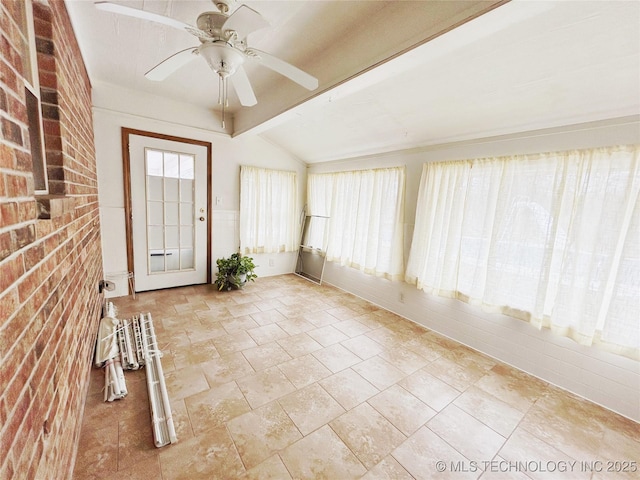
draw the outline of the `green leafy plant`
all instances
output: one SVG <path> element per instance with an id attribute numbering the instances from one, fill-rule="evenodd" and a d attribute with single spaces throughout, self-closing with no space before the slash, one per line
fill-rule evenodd
<path id="1" fill-rule="evenodd" d="M 234 253 L 228 258 L 222 258 L 215 260 L 218 268 L 217 277 L 215 283 L 220 291 L 225 290 L 237 289 L 241 288 L 249 281 L 254 281 L 257 276 L 254 272 L 255 266 L 252 257 L 247 256 L 243 256 L 239 253 Z"/>

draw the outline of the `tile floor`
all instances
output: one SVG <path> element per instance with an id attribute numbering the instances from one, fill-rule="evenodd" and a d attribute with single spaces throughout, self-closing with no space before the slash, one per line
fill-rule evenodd
<path id="1" fill-rule="evenodd" d="M 261 278 L 239 291 L 218 293 L 212 285 L 145 293 L 115 300 L 120 319 L 148 310 L 152 315 L 159 343 L 164 353 L 163 362 L 179 443 L 158 449 L 153 445 L 144 371 L 126 372 L 129 397 L 112 403 L 102 402 L 103 371 L 93 370 L 73 479 L 284 479 L 322 479 L 541 478 L 637 478 L 640 461 L 640 425 L 556 388 L 333 287 L 315 285 L 294 275 Z"/>

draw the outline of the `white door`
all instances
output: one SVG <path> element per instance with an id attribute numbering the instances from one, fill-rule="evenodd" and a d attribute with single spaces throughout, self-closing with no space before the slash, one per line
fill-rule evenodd
<path id="1" fill-rule="evenodd" d="M 203 283 L 207 282 L 207 212 L 207 148 L 203 146 L 132 134 L 129 138 L 131 193 L 131 209 L 135 288 L 136 292 Z"/>

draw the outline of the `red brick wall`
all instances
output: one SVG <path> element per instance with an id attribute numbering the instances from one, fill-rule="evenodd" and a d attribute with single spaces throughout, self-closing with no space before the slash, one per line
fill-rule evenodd
<path id="1" fill-rule="evenodd" d="M 29 146 L 22 65 L 17 39 L 16 17 L 20 0 L 0 0 L 0 437 L 0 479 L 70 478 L 76 451 L 81 419 L 102 297 L 98 292 L 98 283 L 103 275 L 100 245 L 96 168 L 91 105 L 91 87 L 63 0 L 49 0 L 45 5 L 34 0 L 34 17 L 50 196 L 35 197 Z"/>

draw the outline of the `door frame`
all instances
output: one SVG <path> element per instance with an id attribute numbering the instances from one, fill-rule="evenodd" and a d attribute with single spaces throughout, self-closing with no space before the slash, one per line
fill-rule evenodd
<path id="1" fill-rule="evenodd" d="M 210 284 L 212 279 L 211 270 L 211 225 L 212 181 L 211 173 L 212 157 L 212 144 L 209 142 L 140 130 L 125 127 L 121 127 L 121 136 L 123 168 L 124 201 L 127 267 L 129 272 L 135 273 L 133 243 L 132 208 L 131 185 L 131 175 L 130 170 L 131 164 L 129 144 L 130 136 L 134 135 L 201 146 L 206 148 L 207 178 L 207 203 L 206 208 L 207 228 L 206 251 L 207 264 L 206 267 L 206 283 Z M 135 286 L 130 283 L 129 290 L 136 290 Z M 135 293 L 130 291 L 129 294 Z"/>

